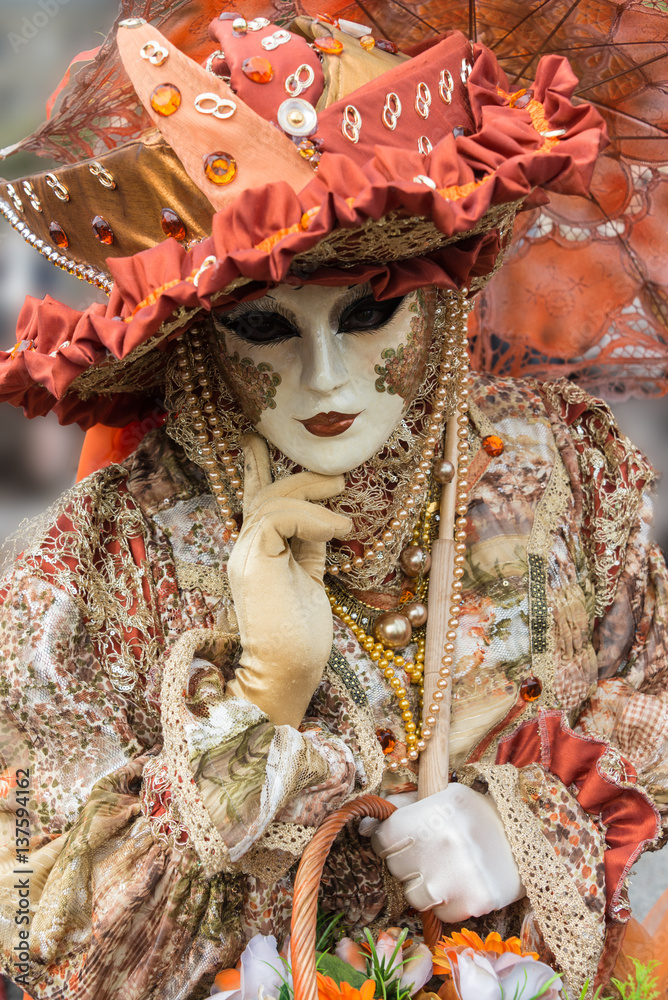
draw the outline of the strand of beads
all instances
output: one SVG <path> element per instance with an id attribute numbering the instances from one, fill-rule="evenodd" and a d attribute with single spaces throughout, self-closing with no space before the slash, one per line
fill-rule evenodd
<path id="1" fill-rule="evenodd" d="M 183 389 L 197 444 L 197 464 L 205 471 L 211 491 L 216 500 L 226 528 L 230 533 L 231 540 L 236 541 L 239 535 L 237 523 L 233 517 L 230 499 L 221 480 L 220 466 L 222 466 L 238 501 L 243 500 L 243 490 L 228 443 L 224 438 L 216 411 L 210 379 L 207 374 L 207 360 L 200 337 L 191 333 L 189 337 L 192 360 L 184 336 L 178 342 L 176 350 Z"/>
<path id="2" fill-rule="evenodd" d="M 468 303 L 463 297 L 459 304 L 459 315 L 454 317 L 450 331 L 456 343 L 453 360 L 458 387 L 456 411 L 457 415 L 457 460 L 455 472 L 456 478 L 455 517 L 453 534 L 454 540 L 454 566 L 452 590 L 450 596 L 449 616 L 438 681 L 427 711 L 424 715 L 420 737 L 416 745 L 417 752 L 422 752 L 431 736 L 444 700 L 451 687 L 451 676 L 454 659 L 456 632 L 460 620 L 466 545 L 466 516 L 468 504 L 469 480 L 468 416 L 470 371 L 467 347 L 466 322 L 469 310 Z"/>
<path id="3" fill-rule="evenodd" d="M 393 542 L 397 533 L 413 514 L 421 496 L 425 491 L 435 454 L 443 435 L 443 423 L 452 408 L 453 384 L 452 375 L 453 361 L 458 340 L 448 332 L 443 341 L 443 351 L 438 376 L 438 384 L 421 447 L 420 460 L 416 468 L 401 505 L 378 541 L 364 550 L 363 555 L 352 558 L 328 559 L 327 572 L 333 576 L 350 573 L 353 568 L 358 569 Z M 444 316 L 451 320 L 449 330 L 453 329 L 452 322 L 458 323 L 469 311 L 462 303 L 460 293 L 445 292 L 436 311 L 433 336 L 438 338 L 444 326 Z"/>
<path id="4" fill-rule="evenodd" d="M 424 668 L 426 644 L 426 636 L 422 635 L 416 639 L 416 650 L 414 664 L 406 663 L 405 668 L 411 683 L 418 686 L 418 718 L 422 717 L 424 685 Z M 439 505 L 432 501 L 433 493 L 431 493 L 421 522 L 416 525 L 413 534 L 413 545 L 421 545 L 425 551 L 430 551 L 432 540 L 432 522 Z M 420 580 L 416 589 L 416 600 L 411 607 L 418 608 L 426 605 L 428 590 L 428 578 Z M 411 621 L 410 606 L 403 609 Z M 419 623 L 425 625 L 426 618 Z"/>
<path id="5" fill-rule="evenodd" d="M 386 648 L 367 634 L 364 628 L 356 623 L 326 588 L 333 613 L 350 629 L 362 648 L 369 654 L 370 659 L 378 664 L 398 700 L 406 735 L 406 743 L 411 761 L 417 759 L 418 755 L 416 748 L 418 737 L 417 726 L 403 682 L 396 674 L 396 668 L 404 668 L 408 674 L 408 667 L 413 665 L 407 663 L 403 656 L 395 654 L 393 650 Z M 397 770 L 399 765 L 396 761 L 389 765 L 390 770 Z M 408 765 L 409 756 L 399 762 L 404 766 Z M 424 657 L 424 645 L 421 651 Z"/>

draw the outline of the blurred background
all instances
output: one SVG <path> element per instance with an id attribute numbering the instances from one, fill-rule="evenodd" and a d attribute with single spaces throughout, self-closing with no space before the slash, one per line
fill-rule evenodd
<path id="1" fill-rule="evenodd" d="M 0 0 L 0 147 L 7 146 L 33 131 L 43 120 L 46 101 L 76 54 L 99 45 L 113 22 L 118 7 L 114 0 Z M 51 418 L 26 421 L 21 412 L 10 406 L 0 407 L 0 543 L 24 518 L 36 515 L 74 481 L 83 435 L 77 427 L 61 427 Z M 0 345 L 7 350 L 13 345 L 16 319 L 26 293 L 41 297 L 48 292 L 57 299 L 80 309 L 103 294 L 54 268 L 32 249 L 0 218 Z M 659 472 L 668 468 L 668 399 L 614 403 L 621 428 L 643 449 Z M 637 866 L 632 885 L 632 900 L 637 916 L 641 921 L 668 883 L 668 849 L 661 856 L 645 857 Z M 0 165 L 0 174 L 9 179 L 51 167 L 48 161 L 21 155 Z M 668 506 L 661 492 L 657 508 L 656 538 L 668 552 Z"/>
<path id="2" fill-rule="evenodd" d="M 45 104 L 77 53 L 99 46 L 113 23 L 119 6 L 114 0 L 27 0 L 0 0 L 0 149 L 31 133 L 45 119 Z M 76 426 L 61 427 L 53 417 L 26 421 L 21 411 L 11 406 L 0 407 L 0 542 L 25 518 L 36 515 L 74 481 L 83 434 Z M 26 294 L 42 297 L 47 293 L 75 308 L 82 308 L 104 294 L 55 268 L 19 237 L 4 220 L 0 219 L 0 345 L 7 350 L 15 341 L 16 320 Z M 27 155 L 19 155 L 0 165 L 0 174 L 9 180 L 34 170 L 48 170 L 50 162 Z"/>

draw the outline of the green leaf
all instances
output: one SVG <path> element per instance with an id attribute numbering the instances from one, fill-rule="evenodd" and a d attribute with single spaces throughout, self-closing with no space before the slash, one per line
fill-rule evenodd
<path id="1" fill-rule="evenodd" d="M 283 983 L 280 990 L 278 1000 L 292 1000 L 293 992 L 290 988 L 287 983 Z"/>
<path id="2" fill-rule="evenodd" d="M 363 985 L 367 978 L 367 976 L 357 971 L 350 965 L 335 955 L 327 953 L 316 953 L 318 960 L 317 966 L 319 971 L 323 974 L 330 977 L 338 984 L 342 982 L 346 982 L 358 989 Z"/>

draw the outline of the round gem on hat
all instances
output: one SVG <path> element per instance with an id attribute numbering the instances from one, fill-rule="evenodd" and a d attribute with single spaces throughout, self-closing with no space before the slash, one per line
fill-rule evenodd
<path id="1" fill-rule="evenodd" d="M 309 137 L 318 128 L 318 118 L 314 107 L 307 101 L 301 98 L 289 98 L 279 106 L 277 114 L 278 123 L 282 130 L 289 135 L 301 138 Z"/>
<path id="2" fill-rule="evenodd" d="M 339 55 L 345 50 L 342 42 L 334 37 L 326 36 L 321 36 L 314 39 L 312 44 L 317 49 L 327 55 Z"/>
<path id="3" fill-rule="evenodd" d="M 360 46 L 367 51 L 371 51 L 376 47 L 376 42 L 372 35 L 368 34 L 362 36 L 359 40 Z"/>
<path id="4" fill-rule="evenodd" d="M 208 179 L 213 183 L 220 185 L 226 185 L 233 181 L 237 172 L 237 165 L 235 160 L 229 153 L 223 152 L 213 152 L 206 156 L 203 163 L 204 171 Z"/>
<path id="5" fill-rule="evenodd" d="M 232 28 L 235 35 L 239 36 L 243 36 L 247 34 L 248 28 L 248 23 L 244 17 L 239 16 L 233 20 Z"/>
<path id="6" fill-rule="evenodd" d="M 160 116 L 167 117 L 173 114 L 177 111 L 181 104 L 182 99 L 180 90 L 173 84 L 169 83 L 165 83 L 157 86 L 153 91 L 150 98 L 150 103 L 153 110 Z"/>
<path id="7" fill-rule="evenodd" d="M 482 439 L 482 447 L 487 454 L 492 457 L 499 457 L 504 451 L 504 442 L 498 435 L 489 435 Z"/>
<path id="8" fill-rule="evenodd" d="M 138 18 L 131 18 L 123 20 L 119 23 L 119 27 L 128 28 L 134 28 L 139 27 L 147 23 L 145 19 L 137 17 Z"/>
<path id="9" fill-rule="evenodd" d="M 393 54 L 398 54 L 399 50 L 395 43 L 386 39 L 376 39 L 375 41 L 376 47 L 383 51 Z"/>
<path id="10" fill-rule="evenodd" d="M 246 59 L 242 62 L 242 71 L 247 78 L 253 82 L 260 84 L 266 84 L 271 82 L 274 77 L 274 70 L 272 65 L 268 60 L 258 56 L 254 56 Z"/>
<path id="11" fill-rule="evenodd" d="M 102 216 L 98 215 L 92 219 L 92 228 L 98 240 L 105 245 L 111 245 L 114 241 L 114 235 L 110 225 Z"/>
<path id="12" fill-rule="evenodd" d="M 49 230 L 52 241 L 59 249 L 66 249 L 69 245 L 69 240 L 67 234 L 59 223 L 55 221 L 50 223 Z"/>
<path id="13" fill-rule="evenodd" d="M 161 227 L 166 236 L 171 237 L 177 240 L 183 240 L 186 236 L 186 229 L 185 225 L 177 213 L 168 207 L 161 210 Z"/>

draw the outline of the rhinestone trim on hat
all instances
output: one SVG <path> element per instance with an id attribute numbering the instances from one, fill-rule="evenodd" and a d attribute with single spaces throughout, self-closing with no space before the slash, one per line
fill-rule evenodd
<path id="1" fill-rule="evenodd" d="M 37 249 L 44 257 L 56 266 L 80 279 L 94 285 L 109 295 L 113 287 L 113 281 L 103 272 L 97 271 L 94 267 L 76 263 L 48 244 L 31 231 L 6 201 L 0 199 L 0 213 L 23 238 L 25 242 Z"/>

